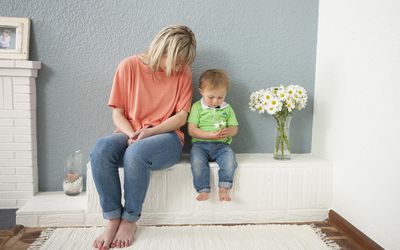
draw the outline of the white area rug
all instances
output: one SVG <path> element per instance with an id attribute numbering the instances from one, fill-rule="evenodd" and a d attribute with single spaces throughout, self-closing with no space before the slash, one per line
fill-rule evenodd
<path id="1" fill-rule="evenodd" d="M 181 250 L 210 250 L 214 249 L 218 250 L 269 249 L 273 250 L 288 249 L 298 250 L 305 249 L 310 250 L 339 249 L 337 244 L 327 239 L 316 226 L 302 225 L 280 225 L 270 224 L 268 225 L 219 226 L 168 226 L 158 227 L 142 226 L 138 228 L 137 236 L 133 245 L 123 249 L 146 250 Z M 94 240 L 104 229 L 97 226 L 97 228 L 64 228 L 44 231 L 40 239 L 33 244 L 30 249 L 92 249 L 92 244 Z"/>

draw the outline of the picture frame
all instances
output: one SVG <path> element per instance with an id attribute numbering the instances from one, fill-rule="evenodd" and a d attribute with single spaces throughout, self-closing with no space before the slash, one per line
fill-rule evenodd
<path id="1" fill-rule="evenodd" d="M 8 17 L 4 17 L 0 16 L 0 59 L 6 59 L 27 60 L 29 56 L 29 50 L 30 28 L 30 18 Z"/>

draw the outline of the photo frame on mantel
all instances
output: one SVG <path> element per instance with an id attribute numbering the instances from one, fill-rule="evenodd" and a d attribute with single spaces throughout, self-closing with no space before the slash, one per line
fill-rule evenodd
<path id="1" fill-rule="evenodd" d="M 30 28 L 30 18 L 8 17 L 0 17 L 0 59 L 6 59 L 27 60 L 29 56 L 29 50 Z"/>

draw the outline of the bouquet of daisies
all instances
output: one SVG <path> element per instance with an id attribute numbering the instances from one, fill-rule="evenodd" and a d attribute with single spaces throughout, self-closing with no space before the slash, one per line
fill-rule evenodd
<path id="1" fill-rule="evenodd" d="M 276 145 L 274 155 L 275 158 L 290 159 L 290 147 L 288 135 L 288 124 L 290 123 L 291 115 L 294 110 L 300 110 L 305 107 L 308 99 L 306 91 L 304 88 L 298 85 L 290 85 L 286 87 L 282 85 L 281 86 L 258 90 L 252 93 L 250 97 L 249 107 L 252 112 L 258 111 L 261 115 L 266 112 L 274 117 L 277 123 L 277 127 Z"/>
<path id="2" fill-rule="evenodd" d="M 275 87 L 264 89 L 259 90 L 251 94 L 250 99 L 249 105 L 252 112 L 257 111 L 260 113 L 267 113 L 274 116 L 286 116 L 293 112 L 292 111 L 296 109 L 300 110 L 305 107 L 308 99 L 306 91 L 304 88 L 298 85 L 290 85 L 286 87 L 282 85 L 279 87 Z"/>

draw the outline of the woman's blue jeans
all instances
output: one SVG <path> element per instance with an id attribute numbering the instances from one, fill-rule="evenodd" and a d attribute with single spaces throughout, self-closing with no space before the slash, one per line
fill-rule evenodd
<path id="1" fill-rule="evenodd" d="M 91 153 L 91 163 L 94 182 L 100 197 L 100 202 L 103 212 L 103 217 L 107 220 L 121 218 L 130 221 L 136 221 L 140 218 L 143 204 L 149 184 L 151 171 L 165 169 L 172 166 L 180 161 L 182 153 L 182 145 L 179 138 L 175 132 L 169 132 L 148 137 L 135 142 L 128 146 L 128 137 L 122 133 L 114 133 L 98 140 Z M 124 195 L 125 203 L 122 207 L 121 200 L 121 191 L 120 180 L 118 170 L 119 166 L 124 168 Z"/>
<path id="2" fill-rule="evenodd" d="M 191 167 L 193 176 L 193 180 L 194 186 L 197 192 L 210 192 L 210 172 L 209 161 L 214 161 L 219 165 L 218 178 L 219 176 L 218 185 L 220 187 L 230 189 L 232 186 L 235 171 L 237 167 L 237 163 L 235 158 L 235 154 L 229 145 L 222 142 L 193 142 L 190 154 Z"/>

